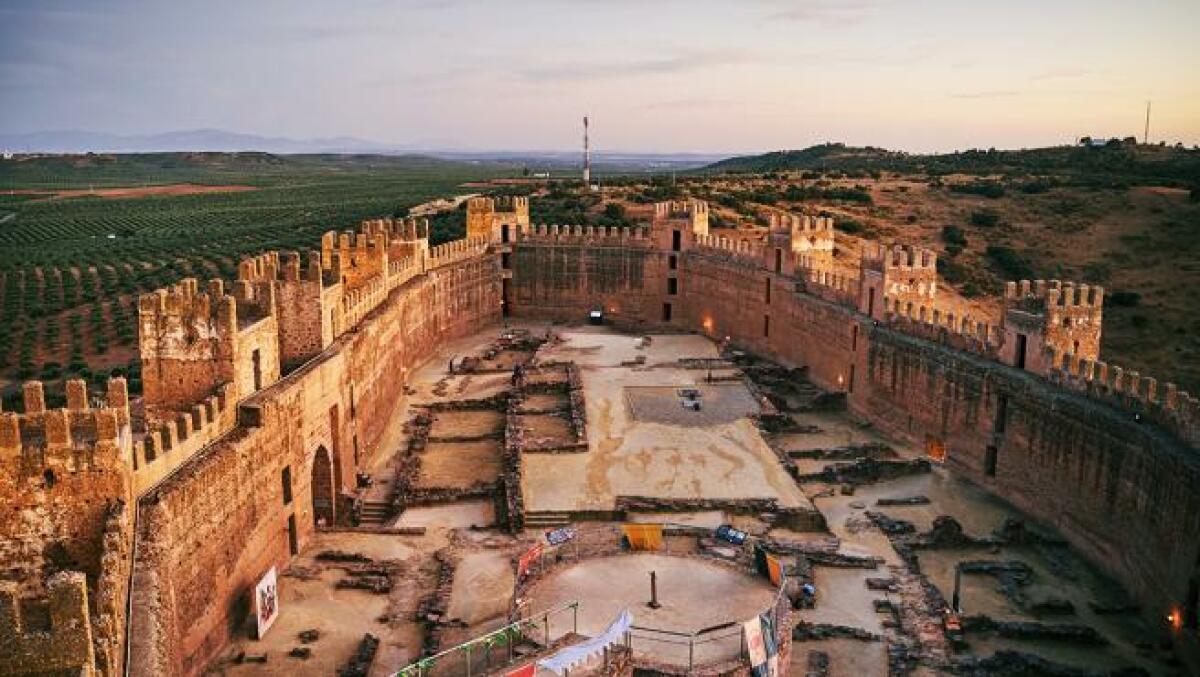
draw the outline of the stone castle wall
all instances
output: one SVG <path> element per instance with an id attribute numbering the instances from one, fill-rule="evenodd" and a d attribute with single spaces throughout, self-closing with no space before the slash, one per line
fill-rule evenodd
<path id="1" fill-rule="evenodd" d="M 140 300 L 146 430 L 134 430 L 123 381 L 110 384 L 107 407 L 90 411 L 78 384 L 68 391 L 68 409 L 45 412 L 38 384 L 27 384 L 26 413 L 0 415 L 1 564 L 26 563 L 28 580 L 38 580 L 45 547 L 57 543 L 96 584 L 91 595 L 90 652 L 71 654 L 109 675 L 116 671 L 122 646 L 124 582 L 132 566 L 131 664 L 137 674 L 198 674 L 250 617 L 253 585 L 272 565 L 282 569 L 313 535 L 317 519 L 342 520 L 356 479 L 403 394 L 409 373 L 442 343 L 499 322 L 503 307 L 514 315 L 582 321 L 597 308 L 618 324 L 698 332 L 801 368 L 821 387 L 845 393 L 853 413 L 891 433 L 945 452 L 946 463 L 1031 514 L 1059 528 L 1079 549 L 1132 590 L 1149 616 L 1160 619 L 1184 597 L 1188 578 L 1200 572 L 1200 467 L 1197 400 L 1171 386 L 1094 361 L 1090 342 L 1064 353 L 1062 329 L 1099 338 L 1101 292 L 1028 298 L 1023 287 L 1012 296 L 1011 324 L 998 328 L 940 312 L 936 306 L 936 261 L 926 250 L 869 247 L 857 277 L 826 271 L 794 237 L 810 237 L 805 228 L 780 222 L 763 245 L 709 236 L 706 205 L 697 201 L 656 205 L 650 228 L 616 229 L 526 225 L 527 205 L 516 201 L 503 212 L 487 201 L 471 205 L 475 235 L 430 249 L 427 223 L 386 219 L 364 223 L 361 233 L 326 233 L 319 253 L 263 255 L 243 262 L 231 294 L 215 281 L 202 292 L 194 279 Z M 25 658 L 0 653 L 0 671 L 24 672 L 41 649 L 9 613 L 12 646 L 29 648 Z M 138 529 L 132 539 L 128 508 L 135 500 Z M 40 593 L 6 585 L 5 595 Z M 20 521 L 20 510 L 33 511 L 39 520 Z"/>
<path id="2" fill-rule="evenodd" d="M 143 499 L 138 559 L 136 563 L 133 662 L 136 674 L 198 674 L 251 615 L 250 593 L 255 583 L 272 565 L 284 570 L 290 557 L 289 519 L 294 520 L 296 547 L 303 548 L 315 530 L 313 464 L 340 450 L 344 460 L 338 484 L 344 489 L 353 487 L 353 438 L 364 451 L 376 442 L 396 403 L 403 400 L 408 372 L 429 356 L 441 341 L 472 333 L 500 318 L 497 257 L 488 255 L 463 260 L 414 278 L 396 290 L 372 313 L 306 365 L 239 404 L 239 426 L 209 446 Z M 290 468 L 291 501 L 284 501 L 284 468 Z"/>

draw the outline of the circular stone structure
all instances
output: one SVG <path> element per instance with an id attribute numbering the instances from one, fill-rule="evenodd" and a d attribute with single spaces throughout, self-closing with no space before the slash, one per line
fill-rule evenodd
<path id="1" fill-rule="evenodd" d="M 600 635 L 622 609 L 629 608 L 635 626 L 685 634 L 732 622 L 739 624 L 696 637 L 693 658 L 696 665 L 738 658 L 741 650 L 741 623 L 766 610 L 775 600 L 776 590 L 766 579 L 698 558 L 640 553 L 584 560 L 552 573 L 525 593 L 534 612 L 575 600 L 579 602 L 578 633 L 588 636 Z M 662 633 L 635 631 L 633 638 L 633 648 L 636 654 L 672 664 L 687 665 L 689 658 L 689 638 Z M 657 573 L 658 608 L 650 608 L 650 574 Z M 558 615 L 552 621 L 567 626 L 552 629 L 552 635 L 569 629 L 570 615 Z"/>

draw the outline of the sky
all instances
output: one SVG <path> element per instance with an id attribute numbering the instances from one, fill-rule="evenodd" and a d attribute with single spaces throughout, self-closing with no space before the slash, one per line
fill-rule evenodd
<path id="1" fill-rule="evenodd" d="M 594 148 L 613 151 L 742 153 L 798 148 L 830 140 L 919 152 L 993 147 L 1014 148 L 1071 143 L 1077 136 L 1142 136 L 1146 101 L 1153 100 L 1150 140 L 1200 144 L 1200 0 L 1053 0 L 989 2 L 974 0 L 339 0 L 85 0 L 0 0 L 0 132 L 12 134 L 65 129 L 124 134 L 146 134 L 201 128 L 296 138 L 352 136 L 410 148 L 476 150 L 566 150 L 578 147 L 582 115 L 591 115 Z"/>

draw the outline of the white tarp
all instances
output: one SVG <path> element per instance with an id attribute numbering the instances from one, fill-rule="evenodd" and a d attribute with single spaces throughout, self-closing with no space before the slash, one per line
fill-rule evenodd
<path id="1" fill-rule="evenodd" d="M 628 609 L 624 609 L 601 635 L 563 649 L 549 657 L 538 661 L 538 665 L 557 674 L 562 674 L 567 670 L 587 661 L 596 656 L 601 654 L 605 648 L 621 641 L 630 628 L 633 619 Z"/>

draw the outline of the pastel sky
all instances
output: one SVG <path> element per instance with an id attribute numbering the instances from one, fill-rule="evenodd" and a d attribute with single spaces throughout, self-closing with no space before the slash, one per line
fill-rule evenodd
<path id="1" fill-rule="evenodd" d="M 12 133 L 67 129 L 134 134 L 201 128 L 300 138 L 344 135 L 429 149 L 569 149 L 577 146 L 580 116 L 591 114 L 596 147 L 609 150 L 743 152 L 796 148 L 830 140 L 916 151 L 995 147 L 1010 148 L 1067 143 L 1079 136 L 1141 135 L 1146 100 L 1153 100 L 1151 139 L 1200 144 L 1200 1 L 1194 0 L 906 0 L 594 0 L 207 0 L 0 0 L 0 131 Z"/>

